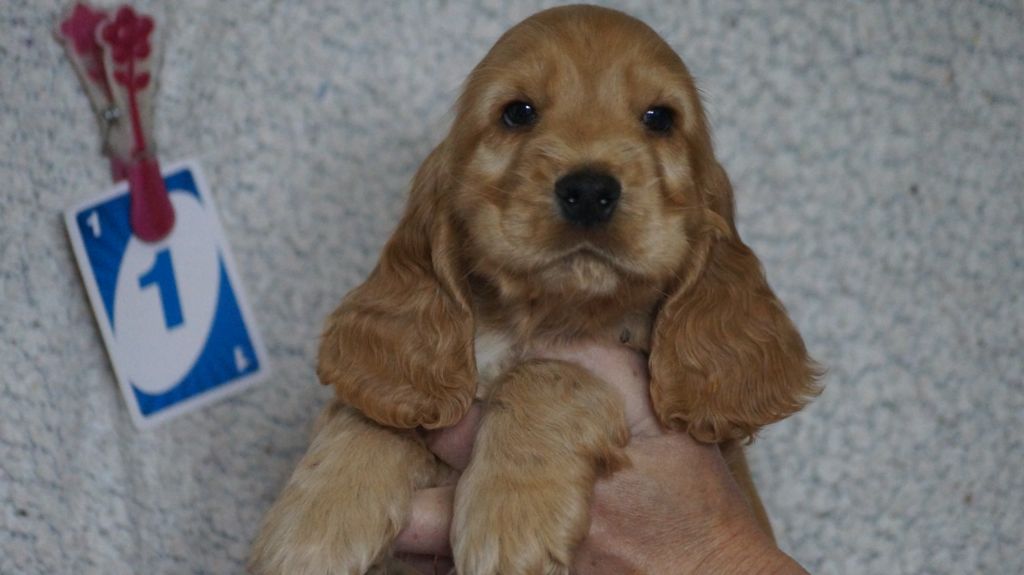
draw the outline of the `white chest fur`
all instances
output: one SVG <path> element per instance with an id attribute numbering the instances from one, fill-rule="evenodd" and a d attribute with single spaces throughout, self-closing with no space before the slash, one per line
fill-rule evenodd
<path id="1" fill-rule="evenodd" d="M 512 339 L 498 332 L 492 331 L 481 331 L 476 334 L 474 345 L 476 362 L 479 379 L 477 393 L 477 398 L 485 396 L 493 383 L 515 358 Z"/>

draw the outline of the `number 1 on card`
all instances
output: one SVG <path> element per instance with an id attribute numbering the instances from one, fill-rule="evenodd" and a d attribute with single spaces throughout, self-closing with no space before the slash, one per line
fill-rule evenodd
<path id="1" fill-rule="evenodd" d="M 93 211 L 86 219 L 86 223 L 91 229 L 94 238 L 99 238 L 101 234 L 101 230 L 99 217 L 97 212 Z"/>
<path id="2" fill-rule="evenodd" d="M 165 326 L 169 330 L 179 326 L 184 322 L 180 300 L 175 279 L 173 266 L 169 249 L 165 248 L 156 255 L 153 266 L 139 278 L 139 288 L 145 288 L 155 283 L 159 290 L 159 296 L 162 304 Z"/>

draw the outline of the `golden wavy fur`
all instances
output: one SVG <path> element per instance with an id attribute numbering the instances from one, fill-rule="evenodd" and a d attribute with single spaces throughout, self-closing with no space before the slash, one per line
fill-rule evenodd
<path id="1" fill-rule="evenodd" d="M 614 10 L 574 5 L 540 12 L 507 32 L 469 76 L 450 133 L 427 158 L 414 180 L 407 210 L 371 276 L 348 295 L 328 320 L 320 349 L 319 378 L 336 389 L 340 401 L 326 412 L 311 448 L 266 519 L 249 567 L 259 573 L 363 573 L 386 558 L 390 543 L 403 525 L 413 489 L 437 483 L 448 472 L 414 436 L 391 428 L 438 428 L 456 424 L 476 397 L 484 401 L 485 413 L 473 460 L 459 482 L 452 539 L 456 565 L 461 573 L 568 573 L 573 548 L 586 533 L 588 500 L 596 476 L 620 465 L 628 435 L 617 393 L 587 371 L 559 361 L 530 359 L 530 350 L 555 342 L 610 339 L 649 353 L 652 403 L 661 422 L 706 442 L 726 442 L 731 467 L 767 525 L 736 440 L 750 439 L 761 427 L 796 412 L 816 393 L 815 368 L 793 324 L 767 284 L 758 259 L 737 235 L 730 182 L 714 155 L 708 125 L 693 80 L 679 56 L 647 25 Z M 554 190 L 562 178 L 582 171 L 610 176 L 622 191 L 601 225 L 576 225 Z M 535 113 L 526 122 L 508 123 L 507 109 L 513 102 L 527 102 Z M 641 121 L 654 106 L 669 114 L 670 129 Z"/>

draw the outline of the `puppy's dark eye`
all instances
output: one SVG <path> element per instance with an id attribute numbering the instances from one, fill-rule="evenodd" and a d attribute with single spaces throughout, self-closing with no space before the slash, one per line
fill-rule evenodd
<path id="1" fill-rule="evenodd" d="M 537 120 L 537 113 L 535 108 L 529 103 L 520 101 L 516 101 L 509 104 L 504 108 L 502 116 L 502 121 L 508 128 L 520 128 L 527 127 L 534 124 Z"/>
<path id="2" fill-rule="evenodd" d="M 673 126 L 674 120 L 674 115 L 672 110 L 663 106 L 653 106 L 644 112 L 642 119 L 643 124 L 651 131 L 660 134 L 665 134 L 669 132 Z"/>

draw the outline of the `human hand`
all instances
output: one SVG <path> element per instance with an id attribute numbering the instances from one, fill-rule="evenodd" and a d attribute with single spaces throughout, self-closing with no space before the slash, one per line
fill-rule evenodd
<path id="1" fill-rule="evenodd" d="M 595 373 L 622 394 L 632 439 L 626 450 L 632 465 L 596 483 L 589 534 L 577 550 L 575 571 L 583 575 L 599 575 L 607 573 L 735 573 L 804 572 L 780 551 L 759 527 L 716 446 L 701 445 L 686 435 L 663 430 L 651 409 L 646 358 L 622 346 L 591 344 L 543 350 L 535 356 L 573 362 Z M 447 557 L 454 485 L 419 491 L 415 497 L 410 523 L 400 535 L 395 547 L 403 553 Z M 427 446 L 455 469 L 465 469 L 471 454 L 473 438 L 482 413 L 476 405 L 457 426 L 427 435 Z M 421 559 L 416 563 L 428 574 L 439 564 Z"/>

